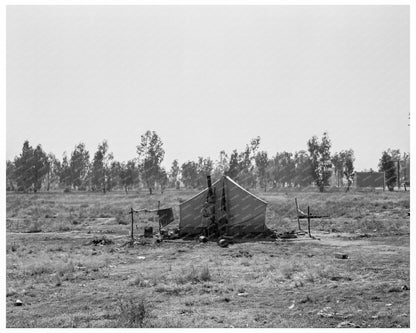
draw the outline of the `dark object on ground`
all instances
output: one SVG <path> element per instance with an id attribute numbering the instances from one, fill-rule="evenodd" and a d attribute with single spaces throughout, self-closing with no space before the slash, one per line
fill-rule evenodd
<path id="1" fill-rule="evenodd" d="M 360 326 L 352 322 L 346 321 L 344 321 L 340 323 L 337 326 L 337 328 L 360 328 Z"/>
<path id="2" fill-rule="evenodd" d="M 92 240 L 91 240 L 90 244 L 95 246 L 102 245 L 108 245 L 113 244 L 113 242 L 112 240 L 107 238 L 104 236 L 100 238 L 96 238 Z"/>
<path id="3" fill-rule="evenodd" d="M 297 236 L 295 232 L 295 230 L 291 230 L 293 231 L 281 233 L 277 235 L 280 238 L 284 239 L 297 238 Z"/>
<path id="4" fill-rule="evenodd" d="M 177 230 L 176 229 L 174 230 L 169 230 L 167 236 L 170 239 L 177 239 L 179 238 L 179 234 Z"/>
<path id="5" fill-rule="evenodd" d="M 229 244 L 233 244 L 234 242 L 234 237 L 232 236 L 226 235 L 224 235 L 220 238 L 227 240 Z"/>
<path id="6" fill-rule="evenodd" d="M 224 248 L 227 247 L 228 247 L 229 243 L 227 239 L 222 238 L 222 239 L 219 240 L 218 243 L 219 246 Z"/>
<path id="7" fill-rule="evenodd" d="M 199 238 L 199 242 L 204 243 L 206 243 L 208 240 L 206 236 L 200 236 Z"/>
<path id="8" fill-rule="evenodd" d="M 335 258 L 340 259 L 348 259 L 348 255 L 346 254 L 339 253 L 335 253 Z"/>
<path id="9" fill-rule="evenodd" d="M 145 227 L 144 232 L 144 237 L 148 238 L 152 238 L 153 236 L 153 227 Z"/>

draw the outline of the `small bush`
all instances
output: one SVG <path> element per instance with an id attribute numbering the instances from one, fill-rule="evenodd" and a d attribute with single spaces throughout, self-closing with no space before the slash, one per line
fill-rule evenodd
<path id="1" fill-rule="evenodd" d="M 38 221 L 33 222 L 31 225 L 30 224 L 28 231 L 26 232 L 31 233 L 35 233 L 42 232 L 41 225 Z"/>
<path id="2" fill-rule="evenodd" d="M 309 282 L 314 283 L 315 281 L 315 277 L 313 273 L 309 271 L 305 273 L 305 280 Z"/>
<path id="3" fill-rule="evenodd" d="M 121 225 L 128 225 L 129 223 L 122 214 L 120 214 L 115 217 L 117 223 Z"/>
<path id="4" fill-rule="evenodd" d="M 144 299 L 140 298 L 136 300 L 131 299 L 127 301 L 120 301 L 119 306 L 120 313 L 117 325 L 117 327 L 128 328 L 135 328 L 140 327 L 138 328 L 144 327 L 145 321 L 149 315 L 149 311 L 148 306 Z"/>
<path id="5" fill-rule="evenodd" d="M 54 280 L 54 285 L 57 287 L 62 285 L 62 281 L 59 275 L 57 275 L 59 274 L 55 275 Z"/>
<path id="6" fill-rule="evenodd" d="M 208 266 L 204 266 L 201 271 L 199 276 L 201 281 L 209 281 L 211 280 L 211 276 Z"/>
<path id="7" fill-rule="evenodd" d="M 46 274 L 50 274 L 53 272 L 53 268 L 50 262 L 39 262 L 30 265 L 25 269 L 25 273 L 32 276 Z"/>
<path id="8" fill-rule="evenodd" d="M 71 230 L 71 228 L 67 225 L 63 223 L 61 223 L 60 225 L 59 223 L 58 230 L 58 231 L 62 232 L 66 232 Z"/>
<path id="9" fill-rule="evenodd" d="M 244 258 L 244 259 L 241 260 L 241 265 L 246 267 L 250 266 L 250 262 L 248 260 Z"/>
<path id="10" fill-rule="evenodd" d="M 130 285 L 139 286 L 137 287 L 142 287 L 147 286 L 148 282 L 147 279 L 146 281 L 140 273 L 133 281 L 131 281 Z"/>
<path id="11" fill-rule="evenodd" d="M 7 250 L 6 251 L 7 253 L 12 252 L 16 252 L 18 250 L 19 246 L 18 244 L 14 243 L 12 244 L 7 246 Z"/>
<path id="12" fill-rule="evenodd" d="M 191 265 L 189 271 L 187 272 L 183 270 L 183 271 L 179 273 L 176 277 L 176 283 L 180 284 L 184 284 L 189 282 L 192 283 L 197 283 L 205 281 L 210 281 L 211 279 L 212 278 L 208 267 L 206 266 L 203 267 L 200 272 L 197 271 L 193 265 Z"/>
<path id="13" fill-rule="evenodd" d="M 296 271 L 296 268 L 294 264 L 290 263 L 284 263 L 284 264 L 280 266 L 280 270 L 284 278 L 288 279 L 292 279 L 293 276 Z"/>
<path id="14" fill-rule="evenodd" d="M 62 264 L 61 265 L 57 267 L 56 271 L 58 276 L 62 277 L 63 276 L 68 273 L 73 273 L 75 270 L 74 264 L 73 264 L 72 260 L 71 260 L 66 263 Z"/>

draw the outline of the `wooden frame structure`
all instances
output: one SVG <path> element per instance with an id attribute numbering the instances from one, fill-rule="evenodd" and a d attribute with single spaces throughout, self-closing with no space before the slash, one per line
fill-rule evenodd
<path id="1" fill-rule="evenodd" d="M 297 215 L 298 227 L 300 231 L 304 231 L 301 228 L 300 223 L 300 219 L 307 219 L 308 223 L 308 233 L 309 237 L 314 238 L 311 234 L 311 225 L 310 220 L 314 218 L 325 218 L 330 216 L 328 215 L 312 215 L 310 212 L 310 206 L 308 205 L 307 209 L 307 213 L 303 212 L 299 207 L 297 200 L 297 198 L 295 198 L 296 211 Z"/>

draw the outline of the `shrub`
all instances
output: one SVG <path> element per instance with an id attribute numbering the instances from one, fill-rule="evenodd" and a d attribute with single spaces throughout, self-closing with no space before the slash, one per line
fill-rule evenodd
<path id="1" fill-rule="evenodd" d="M 279 268 L 284 278 L 288 279 L 292 279 L 295 273 L 295 272 L 300 271 L 300 268 L 296 263 L 288 262 L 289 263 L 285 263 L 281 264 Z"/>
<path id="2" fill-rule="evenodd" d="M 117 325 L 117 327 L 130 328 L 140 327 L 144 327 L 145 321 L 149 315 L 148 305 L 142 297 L 137 300 L 132 299 L 125 301 L 120 301 L 119 306 L 120 313 Z"/>
<path id="3" fill-rule="evenodd" d="M 72 229 L 69 226 L 64 223 L 60 223 L 62 224 L 59 224 L 58 229 L 58 231 L 63 232 L 69 231 Z"/>
<path id="4" fill-rule="evenodd" d="M 35 221 L 31 223 L 27 232 L 30 233 L 35 233 L 42 232 L 41 225 L 38 221 Z"/>
<path id="5" fill-rule="evenodd" d="M 148 283 L 149 282 L 145 280 L 141 274 L 140 274 L 129 284 L 131 285 L 140 286 L 138 287 L 143 287 L 147 285 Z"/>
<path id="6" fill-rule="evenodd" d="M 126 225 L 130 223 L 125 219 L 126 218 L 122 215 L 124 214 L 118 214 L 115 218 L 117 223 L 121 225 Z"/>
<path id="7" fill-rule="evenodd" d="M 189 282 L 192 283 L 197 283 L 205 281 L 210 281 L 211 279 L 212 278 L 208 267 L 206 266 L 203 267 L 200 272 L 197 271 L 193 265 L 190 266 L 190 271 L 187 272 L 183 271 L 179 273 L 176 277 L 176 283 L 180 284 L 184 284 Z"/>
<path id="8" fill-rule="evenodd" d="M 201 281 L 209 281 L 211 280 L 211 276 L 208 266 L 204 266 L 201 271 L 199 276 Z"/>

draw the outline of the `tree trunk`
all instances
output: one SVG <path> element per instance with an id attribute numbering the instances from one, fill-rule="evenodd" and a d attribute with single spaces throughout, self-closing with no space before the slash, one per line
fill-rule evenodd
<path id="1" fill-rule="evenodd" d="M 152 189 L 153 188 L 149 187 L 149 194 L 152 195 Z"/>
<path id="2" fill-rule="evenodd" d="M 319 187 L 320 192 L 324 192 L 324 186 L 322 183 Z"/>

